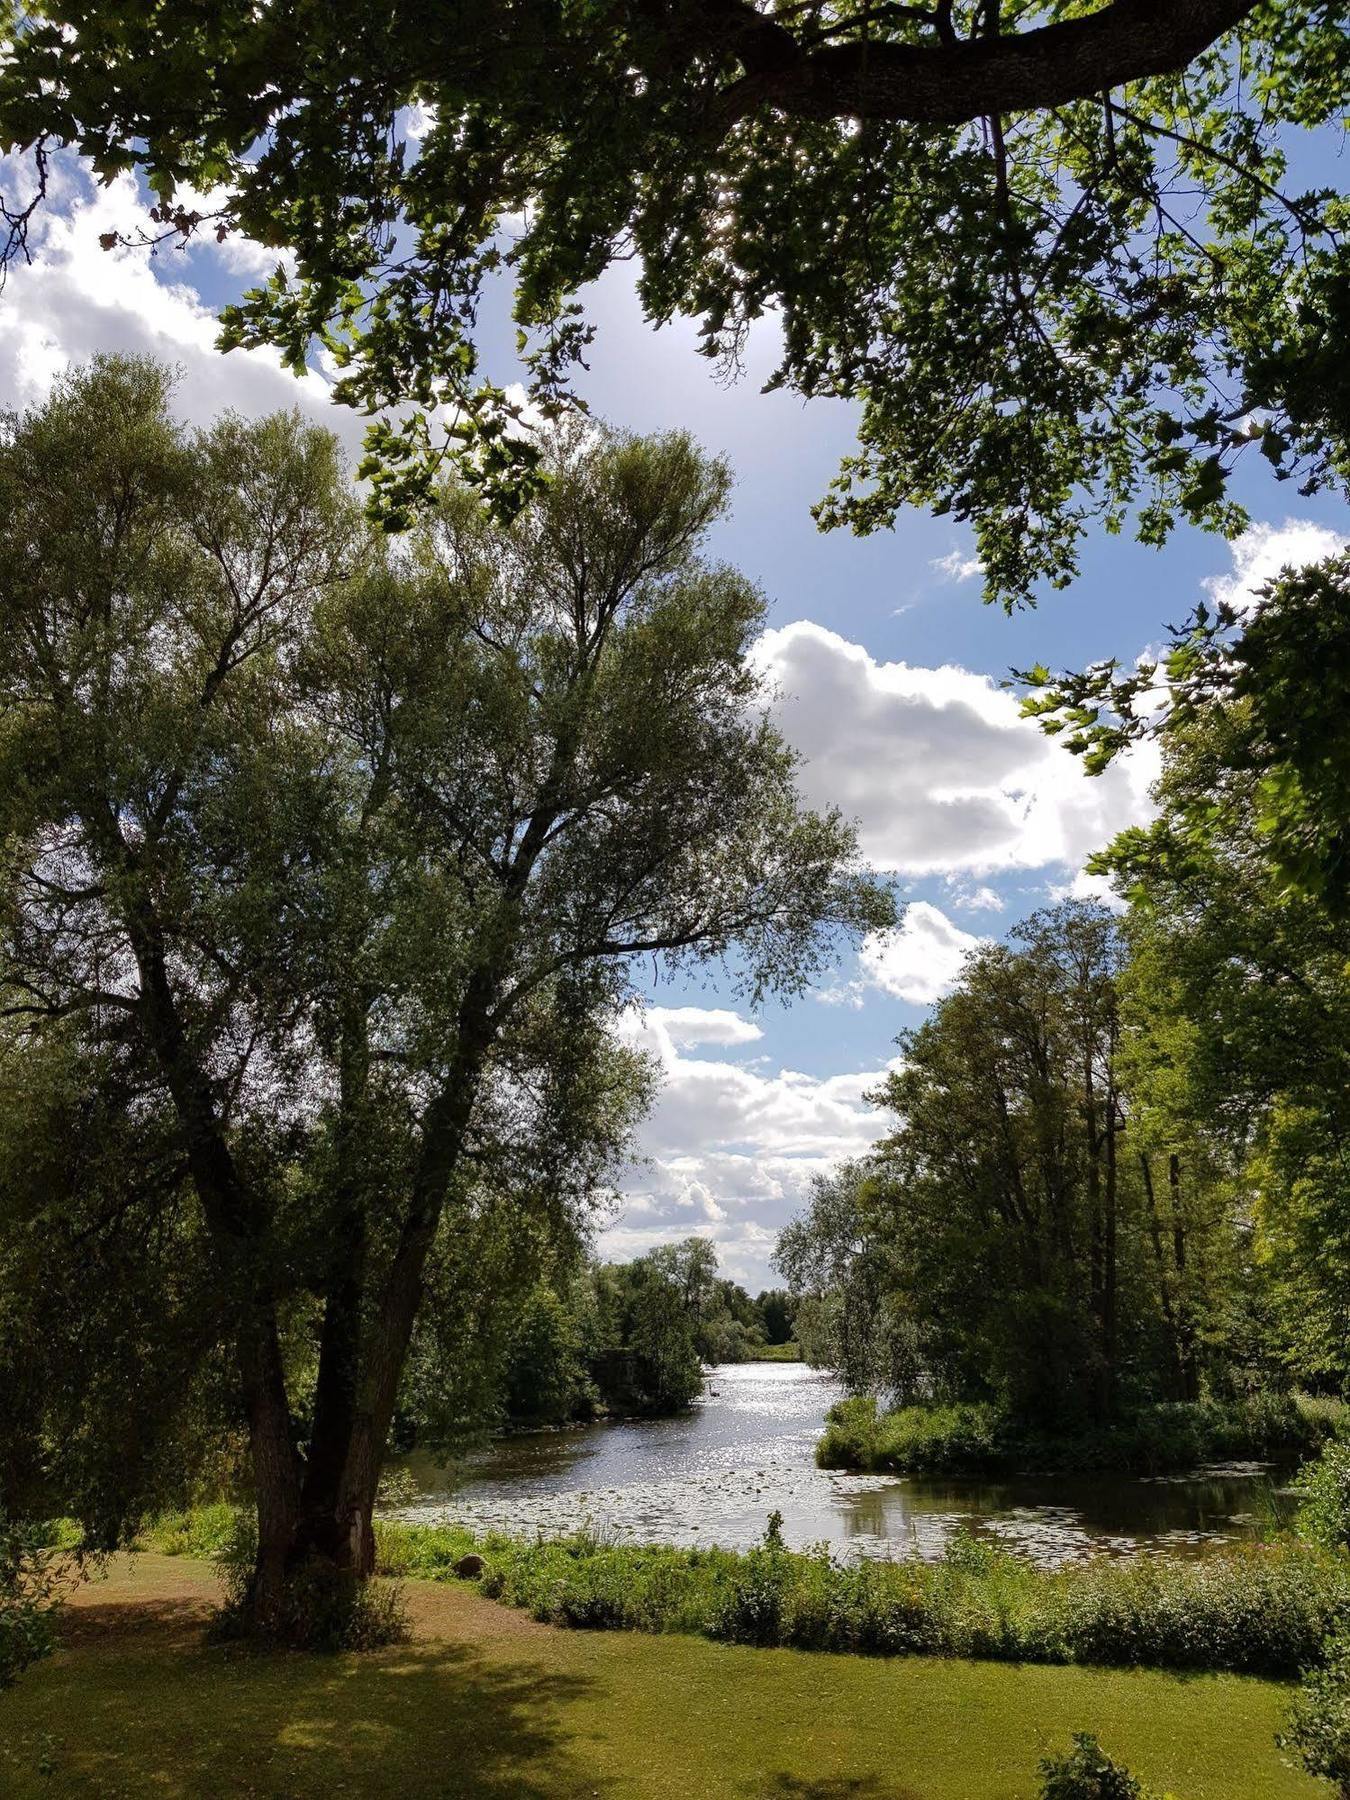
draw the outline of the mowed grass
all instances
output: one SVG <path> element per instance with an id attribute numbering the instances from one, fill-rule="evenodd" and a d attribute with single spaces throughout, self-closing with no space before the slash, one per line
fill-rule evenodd
<path id="1" fill-rule="evenodd" d="M 67 1647 L 0 1698 L 0 1793 L 10 1800 L 42 1795 L 241 1797 L 478 1797 L 488 1800 L 693 1800 L 702 1795 L 762 1800 L 1030 1800 L 1038 1756 L 1086 1728 L 1153 1785 L 1185 1800 L 1313 1800 L 1326 1789 L 1284 1767 L 1273 1742 L 1289 1690 L 1257 1679 L 904 1658 L 890 1660 L 720 1646 L 696 1638 L 555 1630 L 484 1599 L 467 1585 L 409 1582 L 414 1641 L 377 1655 L 324 1658 L 204 1646 L 201 1628 L 216 1589 L 205 1565 L 150 1554 L 117 1560 L 109 1578 L 84 1590 L 68 1621 Z"/>

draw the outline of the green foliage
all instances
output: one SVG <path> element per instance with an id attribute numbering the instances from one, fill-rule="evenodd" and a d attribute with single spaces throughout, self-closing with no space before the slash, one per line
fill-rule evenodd
<path id="1" fill-rule="evenodd" d="M 793 1298 L 786 1289 L 763 1290 L 756 1298 L 755 1304 L 768 1347 L 787 1346 L 792 1339 Z M 763 1354 L 763 1348 L 756 1354 Z"/>
<path id="2" fill-rule="evenodd" d="M 159 1553 L 174 1556 L 178 1555 L 216 1562 L 235 1556 L 240 1544 L 240 1509 L 226 1501 L 163 1512 L 150 1521 L 143 1534 L 143 1541 Z M 246 1539 L 247 1556 L 252 1557 L 253 1542 Z"/>
<path id="3" fill-rule="evenodd" d="M 529 1294 L 513 1320 L 507 1360 L 505 1399 L 507 1417 L 514 1423 L 525 1424 L 564 1421 L 588 1415 L 592 1408 L 595 1391 L 588 1375 L 585 1346 L 576 1312 L 553 1289 L 541 1284 Z"/>
<path id="4" fill-rule="evenodd" d="M 452 1580 L 454 1565 L 471 1547 L 485 1558 L 482 1591 L 554 1624 L 603 1629 L 693 1633 L 731 1641 L 867 1654 L 964 1656 L 1016 1661 L 1221 1670 L 1290 1677 L 1318 1658 L 1324 1637 L 1350 1616 L 1350 1565 L 1342 1555 L 1290 1540 L 1236 1547 L 1193 1559 L 1101 1559 L 1051 1570 L 1038 1569 L 1001 1550 L 957 1536 L 942 1563 L 836 1562 L 823 1550 L 803 1554 L 788 1550 L 771 1533 L 751 1552 L 671 1549 L 607 1543 L 589 1536 L 525 1543 L 494 1535 L 474 1542 L 461 1529 L 381 1525 L 379 1566 L 391 1573 Z"/>
<path id="5" fill-rule="evenodd" d="M 1296 1528 L 1306 1537 L 1329 1548 L 1350 1549 L 1350 1444 L 1342 1437 L 1326 1443 L 1318 1460 L 1300 1469 L 1296 1484 L 1304 1495 L 1296 1519 Z"/>
<path id="6" fill-rule="evenodd" d="M 597 1386 L 607 1407 L 620 1414 L 663 1414 L 681 1411 L 692 1403 L 702 1389 L 702 1367 L 697 1345 L 695 1317 L 688 1304 L 685 1286 L 669 1260 L 654 1252 L 625 1265 L 604 1265 L 596 1272 L 599 1353 L 592 1365 Z"/>
<path id="7" fill-rule="evenodd" d="M 1128 743 L 1151 737 L 1162 742 L 1171 765 L 1165 821 L 1150 829 L 1135 828 L 1094 858 L 1091 866 L 1134 883 L 1152 867 L 1199 874 L 1218 845 L 1246 838 L 1267 869 L 1274 896 L 1298 895 L 1319 901 L 1337 918 L 1350 911 L 1350 757 L 1342 724 L 1350 694 L 1350 657 L 1345 622 L 1350 599 L 1350 558 L 1341 553 L 1303 568 L 1289 568 L 1240 605 L 1200 606 L 1173 638 L 1161 663 L 1145 662 L 1121 676 L 1115 662 L 1102 662 L 1081 673 L 1054 676 L 1042 666 L 1019 676 L 1029 690 L 1023 709 L 1056 735 L 1076 727 L 1063 741 L 1096 774 Z M 1217 740 L 1224 780 L 1178 781 L 1175 771 Z"/>
<path id="8" fill-rule="evenodd" d="M 595 333 L 583 296 L 616 256 L 636 257 L 640 303 L 648 319 L 696 318 L 703 353 L 734 369 L 756 320 L 782 321 L 781 354 L 768 385 L 861 402 L 860 443 L 819 512 L 823 522 L 875 530 L 912 503 L 974 523 L 991 596 L 1019 600 L 1043 580 L 1067 584 L 1090 519 L 1158 543 L 1179 519 L 1232 531 L 1244 516 L 1226 497 L 1233 464 L 1254 452 L 1313 488 L 1338 477 L 1348 405 L 1341 345 L 1349 303 L 1343 198 L 1290 176 L 1300 132 L 1335 124 L 1346 107 L 1347 57 L 1340 15 L 1315 1 L 1250 8 L 1217 1 L 1157 16 L 1144 52 L 1130 8 L 1019 7 L 991 34 L 981 0 L 942 9 L 743 7 L 691 0 L 674 10 L 536 0 L 507 8 L 455 7 L 438 22 L 363 0 L 332 13 L 288 2 L 259 11 L 211 0 L 181 17 L 104 1 L 47 0 L 25 10 L 0 69 L 0 133 L 13 146 L 78 145 L 103 179 L 139 170 L 156 201 L 146 228 L 157 238 L 240 232 L 279 254 L 275 274 L 224 315 L 225 344 L 271 344 L 297 372 L 317 345 L 340 367 L 340 397 L 371 415 L 367 465 L 385 518 L 401 525 L 432 489 L 441 451 L 507 516 L 536 492 L 542 454 L 509 390 L 519 365 L 483 367 L 479 305 L 503 281 L 510 289 L 529 398 L 556 415 Z M 21 256 L 29 220 L 14 203 L 7 253 Z M 442 406 L 449 435 L 433 440 L 431 418 Z"/>
<path id="9" fill-rule="evenodd" d="M 925 1025 L 902 1036 L 903 1061 L 878 1093 L 898 1123 L 867 1158 L 816 1183 L 807 1212 L 783 1230 L 777 1261 L 799 1298 L 796 1324 L 809 1358 L 835 1370 L 853 1392 L 997 1409 L 1022 1431 L 1070 1436 L 1160 1400 L 1197 1400 L 1203 1372 L 1220 1381 L 1228 1369 L 1216 1326 L 1234 1291 L 1241 1242 L 1237 1201 L 1201 1156 L 1167 1156 L 1148 1134 L 1131 1082 L 1139 1060 L 1126 1036 L 1120 998 L 1126 944 L 1120 924 L 1105 908 L 1071 902 L 1030 917 L 1005 942 L 981 947 Z M 992 1460 L 984 1413 L 946 1418 L 938 1435 L 975 1434 L 971 1460 Z M 939 1415 L 925 1410 L 909 1422 L 920 1436 Z"/>
<path id="10" fill-rule="evenodd" d="M 1075 1733 L 1072 1750 L 1063 1755 L 1051 1755 L 1043 1758 L 1039 1766 L 1041 1777 L 1040 1800 L 1149 1800 L 1149 1795 L 1138 1779 L 1109 1757 L 1091 1734 Z"/>
<path id="11" fill-rule="evenodd" d="M 1208 1327 L 1221 1339 L 1238 1384 L 1262 1378 L 1262 1368 L 1335 1393 L 1350 1374 L 1345 1323 L 1350 1303 L 1343 1162 L 1350 1053 L 1350 991 L 1345 980 L 1350 931 L 1328 894 L 1291 886 L 1274 861 L 1259 821 L 1260 773 L 1251 756 L 1252 701 L 1222 702 L 1166 738 L 1157 822 L 1145 833 L 1125 834 L 1111 853 L 1131 902 L 1126 925 L 1131 954 L 1123 985 L 1124 1018 L 1131 1051 L 1126 1078 L 1140 1114 L 1140 1135 L 1155 1164 L 1159 1218 L 1166 1235 L 1173 1191 L 1192 1214 L 1199 1203 L 1232 1207 L 1239 1230 L 1230 1251 L 1230 1298 Z M 1172 1291 L 1176 1304 L 1195 1312 L 1193 1258 Z M 1176 1184 L 1163 1176 L 1169 1166 L 1181 1170 Z"/>
<path id="12" fill-rule="evenodd" d="M 1327 1642 L 1317 1665 L 1306 1672 L 1290 1709 L 1285 1728 L 1277 1740 L 1282 1748 L 1296 1752 L 1299 1762 L 1309 1773 L 1332 1783 L 1340 1797 L 1350 1796 L 1350 1639 L 1343 1630 Z"/>
<path id="13" fill-rule="evenodd" d="M 1288 1460 L 1327 1445 L 1316 1479 L 1329 1485 L 1328 1462 L 1340 1463 L 1341 1447 L 1330 1435 L 1345 1428 L 1347 1408 L 1280 1393 L 1255 1395 L 1238 1400 L 1154 1404 L 1117 1420 L 1058 1435 L 1032 1427 L 991 1405 L 913 1406 L 881 1414 L 872 1397 L 853 1397 L 832 1407 L 816 1455 L 819 1466 L 901 1473 L 974 1474 L 1033 1470 L 1104 1471 L 1149 1475 L 1193 1469 L 1209 1462 L 1237 1460 Z M 1319 1542 L 1344 1541 L 1312 1532 Z"/>
<path id="14" fill-rule="evenodd" d="M 750 998 L 798 990 L 846 939 L 894 917 L 889 893 L 860 867 L 850 825 L 801 805 L 792 753 L 770 723 L 751 651 L 764 605 L 751 583 L 703 554 L 731 475 L 680 433 L 647 441 L 599 430 L 550 436 L 546 484 L 508 524 L 490 521 L 464 486 L 446 488 L 402 543 L 367 527 L 330 436 L 288 416 L 188 431 L 171 416 L 169 375 L 153 364 L 109 357 L 64 378 L 45 407 L 0 420 L 0 1266 L 0 1492 L 79 1516 L 93 1544 L 114 1545 L 247 1439 L 259 1516 L 259 1582 L 273 1586 L 312 1550 L 341 1558 L 364 1536 L 400 1396 L 446 1438 L 489 1417 L 517 1362 L 517 1398 L 551 1356 L 559 1406 L 584 1400 L 569 1323 L 546 1297 L 518 1311 L 539 1283 L 566 1283 L 651 1092 L 653 1071 L 616 1028 L 641 959 L 729 962 Z M 688 1398 L 690 1359 L 650 1308 L 631 1339 L 661 1406 Z"/>
<path id="15" fill-rule="evenodd" d="M 51 1653 L 56 1644 L 56 1625 L 61 1595 L 59 1553 L 52 1550 L 41 1531 L 12 1522 L 0 1512 L 0 1691 L 9 1686 L 32 1664 Z"/>

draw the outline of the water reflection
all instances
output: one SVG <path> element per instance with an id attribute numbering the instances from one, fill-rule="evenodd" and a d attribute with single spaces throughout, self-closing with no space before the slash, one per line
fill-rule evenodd
<path id="1" fill-rule="evenodd" d="M 452 1518 L 480 1530 L 552 1535 L 584 1528 L 635 1541 L 746 1547 L 762 1535 L 770 1511 L 783 1513 L 785 1539 L 796 1548 L 823 1541 L 840 1553 L 933 1559 L 940 1556 L 953 1531 L 963 1526 L 1047 1565 L 1094 1555 L 1202 1551 L 1207 1545 L 1248 1536 L 1288 1515 L 1290 1500 L 1270 1474 L 1256 1465 L 1235 1465 L 1191 1478 L 1152 1481 L 1031 1477 L 1002 1481 L 893 1478 L 817 1470 L 812 1457 L 827 1409 L 841 1394 L 835 1382 L 800 1365 L 744 1364 L 714 1370 L 707 1395 L 691 1414 L 672 1420 L 616 1424 L 506 1437 L 476 1456 L 444 1469 L 416 1455 L 406 1461 L 424 1497 L 400 1516 L 423 1523 Z"/>

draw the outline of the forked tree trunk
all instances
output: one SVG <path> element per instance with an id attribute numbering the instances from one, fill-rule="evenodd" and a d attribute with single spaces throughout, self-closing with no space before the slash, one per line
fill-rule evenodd
<path id="1" fill-rule="evenodd" d="M 366 1252 L 362 1225 L 355 1207 L 343 1226 L 343 1250 L 330 1281 L 321 1336 L 314 1425 L 301 1495 L 290 1524 L 282 1566 L 285 1575 L 318 1561 L 329 1566 L 335 1578 L 362 1580 L 374 1572 L 373 1511 L 399 1387 L 422 1294 L 425 1266 L 459 1162 L 490 1039 L 485 1007 L 465 1021 L 456 1066 L 424 1120 L 423 1143 L 409 1208 L 373 1319 L 367 1319 Z M 264 1578 L 261 1521 L 264 1489 L 259 1481 L 260 1539 L 256 1589 L 260 1598 L 273 1577 L 271 1564 Z"/>

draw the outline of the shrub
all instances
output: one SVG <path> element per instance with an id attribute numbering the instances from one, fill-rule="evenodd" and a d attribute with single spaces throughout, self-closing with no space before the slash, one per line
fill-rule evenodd
<path id="1" fill-rule="evenodd" d="M 980 1473 L 1021 1469 L 1077 1471 L 1103 1470 L 1157 1474 L 1219 1460 L 1304 1456 L 1316 1450 L 1344 1424 L 1345 1408 L 1339 1403 L 1316 1402 L 1285 1394 L 1259 1394 L 1238 1400 L 1156 1404 L 1139 1409 L 1131 1416 L 1064 1436 L 1050 1435 L 987 1404 L 907 1406 L 880 1416 L 872 1398 L 849 1399 L 832 1408 L 816 1454 L 820 1466 L 912 1473 Z"/>
<path id="2" fill-rule="evenodd" d="M 1329 1547 L 1343 1548 L 1350 1544 L 1350 1444 L 1333 1440 L 1326 1445 L 1317 1461 L 1304 1466 L 1299 1472 L 1298 1484 L 1303 1490 L 1304 1498 L 1296 1518 L 1296 1529 L 1311 1540 Z"/>
<path id="3" fill-rule="evenodd" d="M 1066 1756 L 1048 1756 L 1038 1764 L 1042 1780 L 1039 1800 L 1151 1800 L 1147 1789 L 1121 1765 L 1113 1761 L 1100 1747 L 1095 1736 L 1078 1732 L 1074 1736 L 1072 1749 Z"/>
<path id="4" fill-rule="evenodd" d="M 9 1522 L 0 1514 L 0 1690 L 12 1684 L 28 1666 L 50 1653 L 55 1645 L 55 1627 L 60 1598 L 60 1567 L 57 1553 L 47 1544 L 41 1531 Z"/>
<path id="5" fill-rule="evenodd" d="M 727 1642 L 766 1646 L 796 1639 L 784 1636 L 784 1615 L 789 1591 L 795 1584 L 794 1560 L 786 1552 L 782 1536 L 782 1514 L 776 1510 L 770 1517 L 762 1544 L 743 1557 L 733 1580 L 707 1625 L 708 1635 Z"/>
<path id="6" fill-rule="evenodd" d="M 1350 1800 L 1350 1639 L 1340 1634 L 1325 1645 L 1323 1665 L 1307 1671 L 1289 1713 L 1286 1729 L 1277 1740 L 1282 1748 L 1295 1751 L 1306 1771 L 1333 1783 L 1343 1800 Z"/>
<path id="7" fill-rule="evenodd" d="M 379 1480 L 375 1506 L 376 1512 L 388 1512 L 412 1506 L 420 1498 L 420 1490 L 416 1480 L 409 1469 L 401 1465 L 388 1467 L 382 1472 Z"/>
<path id="8" fill-rule="evenodd" d="M 236 1541 L 240 1528 L 241 1508 L 223 1502 L 163 1513 L 157 1516 L 143 1534 L 145 1541 L 159 1553 L 172 1556 L 178 1555 L 214 1561 L 222 1557 Z"/>

